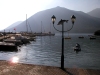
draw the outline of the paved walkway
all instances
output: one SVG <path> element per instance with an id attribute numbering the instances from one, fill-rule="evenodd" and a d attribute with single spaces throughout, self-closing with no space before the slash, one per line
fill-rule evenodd
<path id="1" fill-rule="evenodd" d="M 87 69 L 76 69 L 66 68 L 66 70 L 64 71 L 57 67 L 44 66 L 38 65 L 26 64 L 22 64 L 18 63 L 20 64 L 15 64 L 5 61 L 0 61 L 0 75 L 100 75 L 100 70 L 94 70 L 90 69 L 86 70 Z"/>

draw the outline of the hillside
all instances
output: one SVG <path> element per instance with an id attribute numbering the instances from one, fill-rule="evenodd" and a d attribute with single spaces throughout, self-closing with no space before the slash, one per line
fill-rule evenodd
<path id="1" fill-rule="evenodd" d="M 95 9 L 87 13 L 88 14 L 94 17 L 100 18 L 100 8 L 96 8 L 98 9 Z"/>
<path id="2" fill-rule="evenodd" d="M 71 20 L 71 16 L 74 15 L 76 16 L 76 21 L 73 28 L 70 32 L 77 33 L 93 33 L 95 31 L 100 29 L 100 19 L 93 17 L 83 12 L 79 11 L 75 11 L 71 10 L 61 7 L 56 7 L 54 8 L 53 8 L 41 11 L 33 15 L 29 18 L 28 19 L 28 25 L 30 25 L 31 28 L 33 32 L 41 32 L 41 20 L 42 22 L 42 29 L 43 31 L 48 32 L 50 31 L 50 24 L 51 22 L 51 26 L 52 32 L 58 32 L 54 30 L 51 20 L 51 18 L 54 14 L 56 16 L 56 20 L 55 24 L 56 28 L 61 29 L 61 25 L 59 26 L 57 26 L 57 24 L 61 19 L 65 19 L 70 21 L 66 24 L 65 22 L 65 30 L 66 30 L 72 25 Z M 20 32 L 18 31 L 27 31 L 26 28 L 27 30 L 26 25 L 26 21 L 25 21 L 20 24 L 16 26 L 15 25 L 16 31 Z M 28 31 L 30 31 L 30 28 L 28 27 Z M 11 30 L 13 29 L 12 27 Z"/>
<path id="3" fill-rule="evenodd" d="M 4 29 L 7 31 L 13 29 L 11 28 L 15 29 L 13 28 L 22 23 L 22 21 L 18 21 L 12 24 L 6 28 Z"/>

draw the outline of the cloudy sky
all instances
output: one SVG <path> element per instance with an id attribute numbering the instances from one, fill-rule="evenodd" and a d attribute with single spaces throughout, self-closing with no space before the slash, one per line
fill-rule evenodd
<path id="1" fill-rule="evenodd" d="M 86 13 L 96 8 L 100 8 L 100 0 L 0 0 L 0 30 L 4 29 L 15 22 L 20 21 L 24 21 L 26 18 L 26 13 L 28 18 L 29 17 L 33 15 L 39 11 L 51 8 L 58 6 L 64 7 L 69 9 L 78 11 L 82 11 Z"/>

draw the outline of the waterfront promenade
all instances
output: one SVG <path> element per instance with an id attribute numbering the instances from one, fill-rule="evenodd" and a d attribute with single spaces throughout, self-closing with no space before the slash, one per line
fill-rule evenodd
<path id="1" fill-rule="evenodd" d="M 100 70 L 87 69 L 73 68 L 66 68 L 66 71 L 61 70 L 59 67 L 45 66 L 39 65 L 25 64 L 20 63 L 16 64 L 18 63 L 15 64 L 8 61 L 0 61 L 0 75 L 100 75 Z"/>

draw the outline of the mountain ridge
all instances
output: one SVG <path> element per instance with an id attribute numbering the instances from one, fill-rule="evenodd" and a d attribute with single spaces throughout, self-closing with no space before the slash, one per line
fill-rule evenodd
<path id="1" fill-rule="evenodd" d="M 21 22 L 22 24 L 22 21 L 18 21 L 12 24 L 5 29 L 8 29 L 14 27 L 20 24 Z"/>
<path id="2" fill-rule="evenodd" d="M 73 28 L 70 32 L 83 33 L 92 33 L 100 28 L 100 19 L 96 18 L 93 17 L 86 13 L 79 11 L 70 10 L 63 7 L 54 7 L 56 8 L 51 8 L 46 10 L 40 11 L 33 15 L 27 19 L 29 22 L 33 32 L 41 32 L 41 20 L 42 22 L 42 27 L 43 25 L 42 29 L 44 27 L 45 30 L 43 31 L 49 32 L 50 30 L 50 23 L 51 25 L 52 32 L 56 32 L 58 31 L 54 30 L 51 20 L 51 18 L 54 14 L 56 16 L 56 20 L 55 24 L 56 26 L 54 26 L 61 30 L 61 26 L 57 26 L 57 24 L 61 19 L 64 19 L 69 20 L 68 24 L 65 24 L 65 31 L 67 27 L 68 28 L 72 25 L 71 20 L 71 16 L 74 15 L 76 16 L 76 21 Z M 21 31 L 26 31 L 27 27 L 26 29 L 26 23 L 24 20 L 22 23 L 14 27 L 16 28 L 18 32 Z M 30 30 L 29 28 L 28 30 Z"/>
<path id="3" fill-rule="evenodd" d="M 87 13 L 88 14 L 91 16 L 95 17 L 100 18 L 100 8 L 97 8 Z"/>

